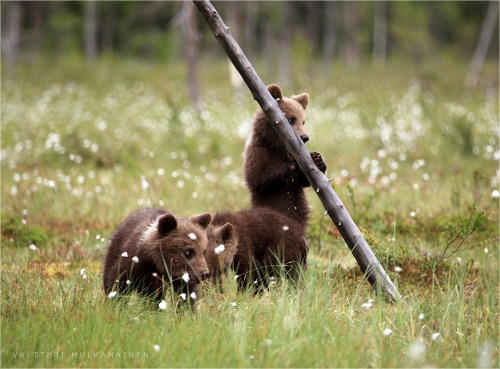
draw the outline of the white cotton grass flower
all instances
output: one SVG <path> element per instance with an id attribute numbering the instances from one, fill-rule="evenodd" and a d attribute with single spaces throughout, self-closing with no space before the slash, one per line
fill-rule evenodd
<path id="1" fill-rule="evenodd" d="M 188 236 L 191 240 L 195 240 L 197 239 L 197 235 L 196 234 L 191 232 L 191 233 L 188 234 Z"/>
<path id="2" fill-rule="evenodd" d="M 436 342 L 441 340 L 441 334 L 437 332 L 436 332 L 432 334 L 431 338 L 433 341 L 437 341 Z"/>
<path id="3" fill-rule="evenodd" d="M 410 214 L 411 217 L 415 217 L 416 216 L 416 212 L 415 211 L 411 211 Z"/>
<path id="4" fill-rule="evenodd" d="M 122 253 L 121 256 L 122 257 L 126 257 L 124 258 L 128 257 L 128 251 L 127 253 L 126 251 Z"/>
<path id="5" fill-rule="evenodd" d="M 221 244 L 215 248 L 214 251 L 216 255 L 220 255 L 221 253 L 225 251 L 225 245 L 223 244 Z"/>
<path id="6" fill-rule="evenodd" d="M 491 198 L 495 199 L 499 199 L 500 197 L 500 192 L 498 190 L 494 190 L 493 192 L 492 190 L 491 197 Z"/>
<path id="7" fill-rule="evenodd" d="M 493 363 L 493 357 L 495 350 L 494 346 L 489 342 L 484 342 L 478 349 L 478 355 L 476 363 L 477 368 L 490 368 L 494 366 Z"/>
<path id="8" fill-rule="evenodd" d="M 232 301 L 230 305 L 233 307 L 237 307 L 237 302 L 233 301 L 233 303 Z"/>
<path id="9" fill-rule="evenodd" d="M 159 352 L 160 350 L 160 346 L 156 344 L 154 346 L 153 344 L 153 349 L 155 352 Z"/>
<path id="10" fill-rule="evenodd" d="M 369 299 L 367 302 L 362 304 L 362 308 L 365 309 L 369 309 L 373 306 L 374 302 L 374 300 L 373 299 Z"/>
<path id="11" fill-rule="evenodd" d="M 194 292 L 193 291 L 190 295 L 191 299 L 196 299 L 197 298 L 197 294 Z"/>
<path id="12" fill-rule="evenodd" d="M 387 328 L 383 331 L 383 335 L 385 336 L 389 336 L 393 334 L 394 333 L 392 329 L 388 328 Z"/>
<path id="13" fill-rule="evenodd" d="M 158 275 L 155 271 L 154 273 L 153 271 L 152 276 L 156 278 L 157 276 L 158 278 Z"/>
<path id="14" fill-rule="evenodd" d="M 185 272 L 182 277 L 182 278 L 186 283 L 189 282 L 190 278 L 188 273 L 186 272 Z"/>
<path id="15" fill-rule="evenodd" d="M 425 317 L 426 316 L 422 313 L 420 313 L 418 317 L 418 319 L 422 321 Z"/>
<path id="16" fill-rule="evenodd" d="M 38 249 L 36 245 L 35 244 L 31 244 L 28 246 L 29 250 L 33 251 L 37 251 Z"/>
<path id="17" fill-rule="evenodd" d="M 108 294 L 108 299 L 112 299 L 112 298 L 116 297 L 117 293 L 116 291 L 113 291 Z"/>
<path id="18" fill-rule="evenodd" d="M 82 276 L 86 274 L 86 269 L 82 268 L 80 271 L 80 275 Z"/>
<path id="19" fill-rule="evenodd" d="M 289 230 L 289 226 L 285 225 L 282 227 L 283 231 L 288 231 Z"/>
<path id="20" fill-rule="evenodd" d="M 402 272 L 403 269 L 401 267 L 397 266 L 395 266 L 394 269 L 394 271 L 398 273 Z"/>
<path id="21" fill-rule="evenodd" d="M 166 310 L 167 308 L 167 302 L 164 300 L 162 300 L 159 304 L 159 308 L 162 310 Z"/>
<path id="22" fill-rule="evenodd" d="M 129 285 L 131 284 L 131 281 L 130 280 L 126 280 L 126 284 Z"/>
<path id="23" fill-rule="evenodd" d="M 139 258 L 137 256 L 133 256 L 135 257 L 132 257 L 132 262 L 137 263 L 139 262 Z"/>
<path id="24" fill-rule="evenodd" d="M 179 296 L 181 299 L 185 301 L 187 297 L 186 293 L 181 293 Z"/>
<path id="25" fill-rule="evenodd" d="M 484 253 L 488 254 L 489 250 L 488 248 L 484 248 L 483 252 L 484 250 Z"/>
<path id="26" fill-rule="evenodd" d="M 421 340 L 417 340 L 411 344 L 408 349 L 408 357 L 414 361 L 423 361 L 425 358 L 426 350 L 426 346 Z"/>

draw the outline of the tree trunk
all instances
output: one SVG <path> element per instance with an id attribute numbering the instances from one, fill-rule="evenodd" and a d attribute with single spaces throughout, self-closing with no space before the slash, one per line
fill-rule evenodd
<path id="1" fill-rule="evenodd" d="M 207 22 L 212 32 L 235 66 L 240 73 L 255 98 L 267 116 L 283 142 L 302 170 L 325 207 L 328 214 L 340 232 L 368 280 L 371 284 L 382 291 L 388 300 L 399 301 L 401 296 L 368 245 L 361 233 L 350 217 L 342 203 L 335 193 L 327 178 L 319 170 L 314 163 L 302 140 L 295 133 L 277 104 L 233 37 L 215 9 L 208 0 L 194 1 Z"/>
<path id="2" fill-rule="evenodd" d="M 93 61 L 97 59 L 98 48 L 97 43 L 97 27 L 98 5 L 96 1 L 92 1 L 88 0 L 90 1 L 85 1 L 85 55 L 87 61 Z"/>
<path id="3" fill-rule="evenodd" d="M 347 67 L 354 68 L 358 66 L 360 57 L 360 49 L 358 37 L 359 29 L 359 24 L 357 10 L 358 12 L 358 5 L 356 2 L 348 1 L 345 4 L 345 13 L 346 35 L 345 58 Z"/>
<path id="4" fill-rule="evenodd" d="M 387 1 L 374 1 L 374 18 L 373 41 L 373 60 L 376 62 L 382 63 L 385 61 L 387 53 Z"/>
<path id="5" fill-rule="evenodd" d="M 478 41 L 473 56 L 465 81 L 465 86 L 469 88 L 475 87 L 477 85 L 479 74 L 481 70 L 488 51 L 495 28 L 495 26 L 498 16 L 499 5 L 498 0 L 496 0 L 489 3 Z"/>
<path id="6" fill-rule="evenodd" d="M 201 103 L 198 73 L 198 30 L 196 20 L 196 15 L 193 10 L 193 3 L 186 0 L 183 4 L 183 17 L 185 20 L 183 23 L 183 27 L 185 42 L 185 54 L 188 71 L 188 91 L 191 102 L 196 109 L 201 109 Z"/>
<path id="7" fill-rule="evenodd" d="M 1 45 L 7 68 L 9 72 L 13 72 L 17 65 L 19 57 L 20 42 L 21 36 L 22 8 L 20 1 L 11 1 L 7 2 L 2 2 L 2 5 L 5 5 L 6 21 L 5 30 L 2 28 L 2 40 Z"/>
<path id="8" fill-rule="evenodd" d="M 280 36 L 279 61 L 279 78 L 280 84 L 286 86 L 290 86 L 291 72 L 291 68 L 290 64 L 291 56 L 291 33 L 289 25 L 293 20 L 293 13 L 291 10 L 291 5 L 289 2 L 283 1 L 281 5 Z"/>
<path id="9" fill-rule="evenodd" d="M 323 53 L 324 61 L 327 66 L 331 64 L 336 54 L 337 40 L 338 18 L 338 14 L 340 6 L 340 3 L 333 1 L 327 1 L 325 5 L 326 6 L 325 13 L 325 28 L 323 42 Z"/>

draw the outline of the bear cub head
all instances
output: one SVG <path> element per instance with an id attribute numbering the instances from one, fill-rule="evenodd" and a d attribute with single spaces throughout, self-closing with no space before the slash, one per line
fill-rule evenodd
<path id="1" fill-rule="evenodd" d="M 188 284 L 193 285 L 209 277 L 210 273 L 204 256 L 207 248 L 207 236 L 205 230 L 210 223 L 212 218 L 209 213 L 193 216 L 188 219 L 177 218 L 173 215 L 168 213 L 161 216 L 151 223 L 143 233 L 141 239 L 143 246 L 148 245 L 145 248 L 154 264 L 156 269 L 163 275 L 168 275 L 174 281 L 183 281 Z"/>
<path id="2" fill-rule="evenodd" d="M 222 282 L 223 276 L 227 275 L 229 269 L 238 250 L 238 238 L 233 225 L 227 222 L 223 225 L 215 225 L 211 224 L 207 229 L 208 246 L 205 255 L 206 260 L 210 273 L 210 281 L 222 289 Z"/>
<path id="3" fill-rule="evenodd" d="M 290 98 L 283 96 L 281 89 L 277 84 L 270 84 L 267 88 L 273 98 L 277 101 L 278 105 L 284 114 L 290 124 L 296 133 L 302 140 L 305 144 L 309 139 L 309 138 L 304 128 L 305 122 L 305 111 L 309 102 L 309 95 L 306 93 L 302 93 L 298 95 L 291 96 Z M 262 114 L 266 115 L 261 111 Z"/>

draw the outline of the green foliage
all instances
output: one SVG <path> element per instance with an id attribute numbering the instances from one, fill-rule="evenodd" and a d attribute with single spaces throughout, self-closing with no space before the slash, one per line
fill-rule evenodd
<path id="1" fill-rule="evenodd" d="M 294 87 L 286 88 L 285 95 L 307 91 L 310 95 L 306 128 L 311 139 L 306 147 L 322 154 L 328 166 L 327 175 L 378 258 L 403 295 L 402 304 L 388 304 L 374 293 L 312 190 L 307 190 L 312 209 L 307 237 L 310 247 L 307 270 L 299 289 L 280 282 L 259 296 L 237 292 L 233 274 L 228 277 L 223 294 L 206 284 L 195 315 L 175 310 L 171 299 L 165 312 L 134 296 L 127 302 L 110 304 L 102 290 L 101 261 L 114 227 L 134 209 L 149 206 L 164 207 L 182 216 L 211 211 L 248 207 L 248 192 L 243 181 L 243 150 L 257 106 L 247 92 L 236 97 L 227 80 L 227 62 L 210 61 L 202 66 L 203 107 L 198 111 L 189 106 L 184 85 L 185 68 L 177 63 L 156 64 L 106 57 L 91 65 L 71 59 L 48 65 L 42 62 L 2 78 L 1 113 L 2 145 L 1 166 L 2 228 L 2 357 L 2 367 L 349 367 L 498 366 L 498 212 L 498 199 L 491 194 L 498 189 L 498 101 L 480 90 L 462 93 L 463 65 L 450 61 L 422 65 L 434 79 L 415 78 L 414 68 L 391 60 L 390 65 L 367 67 L 354 74 L 336 65 L 328 72 L 313 64 L 308 74 L 295 70 Z M 497 67 L 485 66 L 485 81 L 498 76 Z M 35 352 L 64 353 L 64 357 L 33 356 Z M 457 137 L 467 138 L 470 130 L 470 143 L 456 143 Z M 474 128 L 456 129 L 456 121 Z M 267 82 L 279 82 L 271 72 Z M 35 251 L 27 248 L 32 242 L 39 248 Z"/>

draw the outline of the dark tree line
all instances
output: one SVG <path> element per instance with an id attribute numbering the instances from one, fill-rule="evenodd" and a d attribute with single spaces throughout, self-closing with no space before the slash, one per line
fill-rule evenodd
<path id="1" fill-rule="evenodd" d="M 214 5 L 220 12 L 245 50 L 252 53 L 268 54 L 278 46 L 286 49 L 301 41 L 311 54 L 322 56 L 327 62 L 339 57 L 352 65 L 371 58 L 383 61 L 386 57 L 396 54 L 403 54 L 416 47 L 423 49 L 445 49 L 465 57 L 470 57 L 474 51 L 488 7 L 488 2 L 480 1 L 407 2 L 377 1 L 371 2 L 317 1 L 259 2 L 254 1 L 220 2 L 215 1 Z M 17 59 L 21 61 L 31 61 L 43 53 L 62 54 L 66 52 L 81 53 L 91 60 L 104 53 L 147 58 L 174 58 L 183 53 L 185 31 L 182 24 L 186 21 L 186 5 L 181 1 L 147 1 L 133 2 L 103 1 L 32 2 L 2 1 L 2 44 L 4 59 L 12 58 L 11 50 L 17 48 Z M 198 40 L 203 52 L 210 52 L 215 46 L 207 31 L 202 33 Z M 496 29 L 489 56 L 498 54 L 498 25 Z M 197 15 L 193 22 L 200 28 L 202 20 Z"/>

